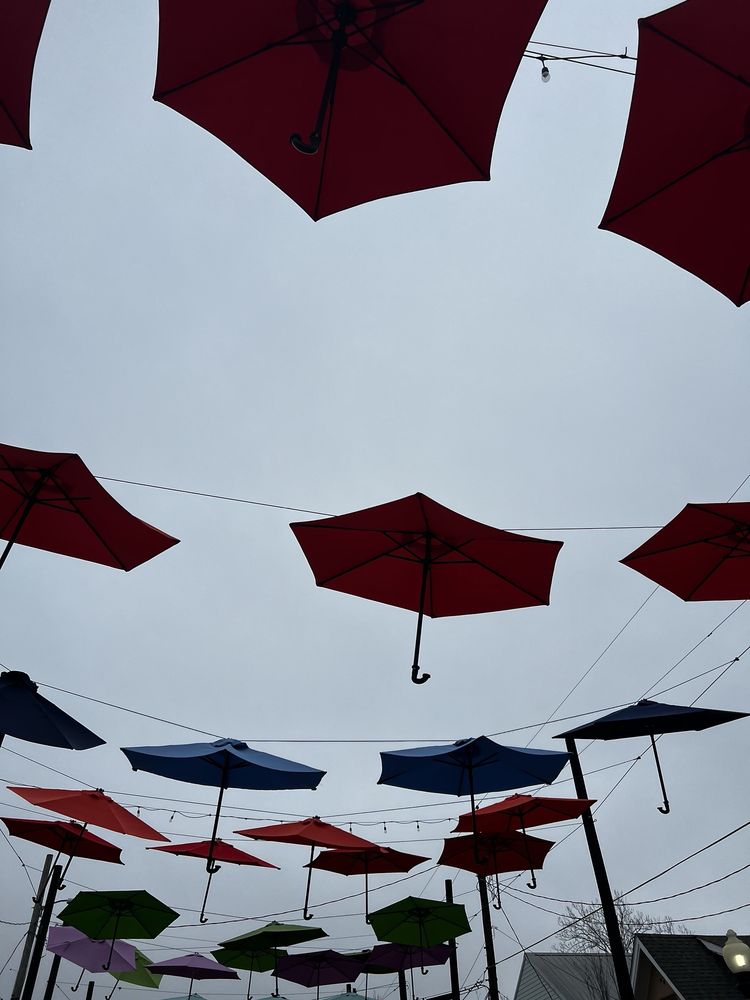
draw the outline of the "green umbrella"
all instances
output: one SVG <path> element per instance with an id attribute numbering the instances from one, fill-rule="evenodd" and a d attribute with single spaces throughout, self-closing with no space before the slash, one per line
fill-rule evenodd
<path id="1" fill-rule="evenodd" d="M 259 949 L 251 935 L 244 935 L 229 942 L 211 953 L 219 963 L 231 968 L 249 971 L 247 994 L 247 1000 L 251 1000 L 250 992 L 253 972 L 267 972 L 273 970 L 278 956 L 286 954 L 285 950 L 271 949 Z"/>
<path id="2" fill-rule="evenodd" d="M 285 953 L 279 949 L 328 936 L 321 928 L 288 924 L 273 921 L 256 930 L 240 936 L 220 942 L 220 950 L 212 952 L 219 962 L 234 968 L 248 969 L 252 975 L 252 971 L 269 971 L 275 967 L 277 957 Z M 246 961 L 257 961 L 263 964 L 241 965 L 227 960 L 227 955 L 234 955 L 239 952 L 244 956 Z M 272 957 L 269 965 L 265 963 L 268 955 Z M 250 995 L 250 982 L 248 982 L 248 999 Z M 278 979 L 276 985 L 276 995 L 278 995 Z"/>
<path id="3" fill-rule="evenodd" d="M 136 960 L 136 966 L 134 970 L 127 972 L 109 972 L 116 980 L 129 984 L 146 988 L 158 988 L 162 979 L 162 975 L 150 971 L 147 966 L 153 963 L 154 960 L 146 955 L 138 949 L 136 949 L 135 962 Z"/>
<path id="4" fill-rule="evenodd" d="M 379 940 L 420 948 L 427 948 L 456 938 L 471 931 L 464 905 L 410 896 L 370 914 L 371 925 Z"/>
<path id="5" fill-rule="evenodd" d="M 79 892 L 60 913 L 59 918 L 65 925 L 74 927 L 92 939 L 101 940 L 111 939 L 110 956 L 103 967 L 104 971 L 108 970 L 116 937 L 153 939 L 178 918 L 179 914 L 145 890 L 113 890 L 100 892 L 90 891 Z"/>

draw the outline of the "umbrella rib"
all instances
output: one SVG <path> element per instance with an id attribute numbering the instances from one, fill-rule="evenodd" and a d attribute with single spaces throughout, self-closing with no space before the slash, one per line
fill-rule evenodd
<path id="1" fill-rule="evenodd" d="M 748 266 L 743 283 L 741 287 L 740 293 L 738 297 L 735 301 L 735 305 L 739 306 L 743 303 L 748 286 L 750 282 L 750 266 Z"/>
<path id="2" fill-rule="evenodd" d="M 325 176 L 325 171 L 335 110 L 335 91 L 336 81 L 334 81 L 334 88 L 329 100 L 328 117 L 327 123 L 325 127 L 325 138 L 323 148 L 323 152 L 320 163 L 320 167 L 313 218 L 317 221 L 319 217 L 320 204 L 323 188 Z"/>
<path id="3" fill-rule="evenodd" d="M 410 541 L 397 544 L 391 549 L 385 552 L 380 552 L 373 556 L 355 565 L 336 573 L 329 577 L 323 580 L 318 582 L 318 586 L 326 586 L 331 582 L 347 575 L 390 555 L 394 552 L 404 548 L 414 540 L 412 538 Z M 378 533 L 383 534 L 387 534 L 383 532 Z"/>
<path id="4" fill-rule="evenodd" d="M 75 512 L 82 520 L 120 567 L 121 569 L 126 570 L 126 566 L 122 560 L 87 517 L 81 510 L 76 501 L 67 494 L 55 476 L 51 476 L 62 493 L 71 504 Z"/>
<path id="5" fill-rule="evenodd" d="M 543 605 L 548 605 L 549 601 L 544 599 L 520 585 L 498 571 L 490 567 L 480 560 L 475 558 L 441 538 L 440 541 L 454 551 L 463 555 L 473 563 L 511 586 L 515 589 L 523 593 L 537 601 Z"/>
<path id="6" fill-rule="evenodd" d="M 704 583 L 719 570 L 724 563 L 732 557 L 732 555 L 742 543 L 742 539 L 738 539 L 734 547 L 725 549 L 725 554 L 721 555 L 718 561 L 695 585 L 688 593 L 688 599 L 693 597 Z"/>
<path id="7" fill-rule="evenodd" d="M 684 43 L 654 26 L 649 20 L 645 20 L 644 26 L 665 40 L 671 43 L 720 72 L 734 80 L 750 88 L 750 82 L 740 75 L 735 73 Z"/>
<path id="8" fill-rule="evenodd" d="M 23 133 L 17 124 L 14 118 L 11 114 L 5 102 L 0 99 L 0 109 L 3 112 L 23 143 L 26 148 L 31 148 L 30 140 L 30 136 Z"/>
<path id="9" fill-rule="evenodd" d="M 692 539 L 688 541 L 677 544 L 668 545 L 662 548 L 653 549 L 639 555 L 632 554 L 625 557 L 621 562 L 631 561 L 635 562 L 642 559 L 648 559 L 654 556 L 666 554 L 689 548 L 693 546 L 705 544 L 711 544 L 726 538 L 730 537 L 730 530 L 724 530 L 718 534 Z"/>

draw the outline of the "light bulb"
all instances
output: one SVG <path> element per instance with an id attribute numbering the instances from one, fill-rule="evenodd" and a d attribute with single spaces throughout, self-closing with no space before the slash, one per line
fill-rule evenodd
<path id="1" fill-rule="evenodd" d="M 736 936 L 736 932 L 731 929 L 727 931 L 727 939 L 723 947 L 722 952 L 725 961 L 730 970 L 734 973 L 742 973 L 750 971 L 750 948 Z"/>
<path id="2" fill-rule="evenodd" d="M 550 81 L 551 74 L 549 69 L 544 61 L 542 61 L 541 77 L 542 81 L 546 83 Z"/>

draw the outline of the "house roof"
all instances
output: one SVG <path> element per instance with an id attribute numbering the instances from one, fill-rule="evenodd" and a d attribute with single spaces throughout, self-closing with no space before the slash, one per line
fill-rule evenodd
<path id="1" fill-rule="evenodd" d="M 739 1000 L 743 995 L 739 988 L 737 979 L 726 966 L 721 955 L 711 950 L 704 942 L 721 949 L 727 937 L 722 935 L 638 934 L 636 939 L 651 960 L 678 991 L 683 1000 Z M 750 945 L 750 937 L 742 936 L 741 940 Z"/>
<path id="2" fill-rule="evenodd" d="M 613 974 L 611 956 L 603 954 L 540 953 L 527 951 L 524 959 L 513 1000 L 602 1000 L 601 989 L 589 986 L 600 982 L 604 984 L 613 1000 L 618 998 Z"/>

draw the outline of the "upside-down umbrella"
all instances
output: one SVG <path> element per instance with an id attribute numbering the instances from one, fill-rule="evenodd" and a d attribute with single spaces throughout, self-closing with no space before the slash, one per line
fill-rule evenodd
<path id="1" fill-rule="evenodd" d="M 208 879 L 204 908 L 212 877 L 221 867 L 213 862 L 223 795 L 227 788 L 262 790 L 315 789 L 327 772 L 250 748 L 245 742 L 231 739 L 221 739 L 211 743 L 121 748 L 134 770 L 141 770 L 185 782 L 218 787 L 219 793 L 206 864 Z M 206 922 L 203 909 L 199 917 L 201 923 Z"/>
<path id="2" fill-rule="evenodd" d="M 313 918 L 308 909 L 314 853 L 316 847 L 361 851 L 368 851 L 377 845 L 323 821 L 317 816 L 300 821 L 235 831 L 252 839 L 300 845 L 310 847 L 310 857 L 303 910 L 303 916 L 306 921 Z"/>
<path id="3" fill-rule="evenodd" d="M 354 981 L 362 973 L 362 964 L 355 958 L 330 949 L 319 951 L 281 956 L 276 963 L 276 974 L 278 978 L 297 983 L 306 987 L 315 987 L 318 999 L 321 986 L 329 985 Z"/>
<path id="4" fill-rule="evenodd" d="M 167 841 L 167 838 L 109 797 L 100 789 L 86 789 L 76 790 L 30 787 L 8 786 L 8 789 L 32 804 L 67 816 L 82 822 L 84 826 L 93 825 L 126 835 L 148 840 Z"/>
<path id="5" fill-rule="evenodd" d="M 498 874 L 503 873 L 530 870 L 532 878 L 529 888 L 537 887 L 533 870 L 543 868 L 544 859 L 555 843 L 514 831 L 507 833 L 487 833 L 446 839 L 438 863 L 466 870 L 481 876 L 495 875 L 498 900 L 495 908 L 499 910 L 500 888 Z"/>
<path id="6" fill-rule="evenodd" d="M 0 444 L 0 538 L 8 540 L 0 559 L 1 568 L 15 542 L 48 551 L 128 571 L 149 560 L 176 544 L 179 540 L 146 523 L 128 512 L 101 486 L 77 454 L 47 453 Z"/>
<path id="7" fill-rule="evenodd" d="M 107 960 L 111 944 L 107 941 L 93 940 L 72 927 L 63 927 L 50 928 L 46 946 L 47 950 L 81 968 L 81 974 L 76 984 L 71 987 L 72 993 L 78 990 L 84 971 L 99 972 Z M 132 972 L 136 966 L 136 949 L 125 941 L 117 940 L 114 944 L 109 962 L 109 969 L 113 974 Z"/>
<path id="8" fill-rule="evenodd" d="M 246 999 L 251 1000 L 251 988 L 253 972 L 268 972 L 273 970 L 279 957 L 287 952 L 283 950 L 257 950 L 252 944 L 246 945 L 238 944 L 236 939 L 234 944 L 228 943 L 212 951 L 212 955 L 219 963 L 228 967 L 249 972 Z"/>
<path id="9" fill-rule="evenodd" d="M 5 2 L 0 13 L 0 143 L 23 147 L 31 149 L 29 126 L 32 79 L 37 50 L 51 0 L 22 0 L 22 2 Z"/>
<path id="10" fill-rule="evenodd" d="M 110 958 L 101 967 L 107 972 L 118 934 L 124 938 L 153 939 L 178 918 L 179 914 L 145 890 L 111 890 L 107 891 L 81 891 L 68 903 L 58 916 L 65 926 L 71 926 L 96 940 L 110 940 Z"/>
<path id="11" fill-rule="evenodd" d="M 419 676 L 419 656 L 424 615 L 434 618 L 491 612 L 548 604 L 555 562 L 563 543 L 534 538 L 494 528 L 463 516 L 419 493 L 412 496 L 341 516 L 291 524 L 292 529 L 310 565 L 318 586 L 418 612 L 412 675 L 414 683 L 424 683 L 430 675 Z"/>
<path id="12" fill-rule="evenodd" d="M 5 735 L 30 742 L 74 750 L 84 750 L 102 745 L 106 742 L 54 704 L 38 693 L 38 687 L 27 674 L 19 671 L 6 671 L 0 674 L 0 745 Z"/>
<path id="13" fill-rule="evenodd" d="M 70 857 L 60 876 L 61 881 L 64 878 L 74 857 L 100 861 L 107 863 L 122 864 L 120 848 L 86 830 L 85 826 L 75 823 L 59 820 L 42 820 L 10 818 L 0 817 L 11 835 L 56 850 L 58 856 L 52 864 L 56 864 L 61 853 Z"/>
<path id="14" fill-rule="evenodd" d="M 276 968 L 276 959 L 285 952 L 282 949 L 328 936 L 321 928 L 288 924 L 273 921 L 251 932 L 220 942 L 221 955 L 214 952 L 215 957 L 220 961 L 224 961 L 224 956 L 240 960 L 244 957 L 251 963 L 258 961 L 265 965 L 263 959 L 267 954 L 273 956 L 272 965 L 267 969 L 255 964 L 249 971 L 269 971 Z M 246 964 L 241 965 L 236 961 L 228 961 L 224 963 L 237 968 L 248 968 Z M 275 988 L 278 996 L 278 977 Z"/>
<path id="15" fill-rule="evenodd" d="M 365 919 L 369 924 L 369 876 L 373 874 L 396 873 L 405 872 L 430 859 L 420 856 L 416 856 L 387 847 L 374 845 L 359 850 L 347 849 L 335 849 L 322 852 L 317 858 L 309 862 L 308 867 L 334 872 L 345 876 L 364 875 L 365 885 Z"/>
<path id="16" fill-rule="evenodd" d="M 277 866 L 238 849 L 218 838 L 214 841 L 206 841 L 150 847 L 147 849 L 161 851 L 179 856 L 185 856 L 206 859 L 211 855 L 214 861 L 245 866 L 259 867 L 279 870 Z M 205 912 L 211 882 L 209 878 L 207 885 L 201 912 Z"/>
<path id="17" fill-rule="evenodd" d="M 370 923 L 379 940 L 400 944 L 419 949 L 430 948 L 469 933 L 471 929 L 463 905 L 437 900 L 410 896 L 370 914 Z"/>
<path id="18" fill-rule="evenodd" d="M 739 306 L 750 298 L 750 254 L 745 237 L 750 218 L 747 176 L 750 147 L 750 52 L 746 43 L 750 33 L 750 9 L 744 0 L 690 0 L 640 20 L 637 72 L 627 131 L 617 176 L 601 226 L 645 246 L 709 283 Z"/>
<path id="19" fill-rule="evenodd" d="M 749 716 L 748 713 L 686 706 L 677 706 L 643 699 L 636 704 L 601 717 L 557 736 L 568 740 L 568 746 L 575 746 L 575 739 L 612 740 L 648 736 L 651 743 L 663 798 L 663 806 L 658 807 L 663 814 L 671 812 L 656 744 L 655 734 L 660 734 L 691 731 L 701 731 Z"/>
<path id="20" fill-rule="evenodd" d="M 557 751 L 503 746 L 484 736 L 476 738 L 460 740 L 453 744 L 381 752 L 382 772 L 378 783 L 416 790 L 470 797 L 473 832 L 477 834 L 475 795 L 508 790 L 538 783 L 549 784 L 557 777 L 569 760 L 569 754 Z"/>
<path id="21" fill-rule="evenodd" d="M 488 179 L 495 134 L 506 96 L 546 0 L 507 0 L 502 4 L 477 5 L 467 18 L 457 17 L 453 0 L 305 0 L 275 0 L 274 4 L 249 5 L 231 0 L 214 0 L 211 19 L 206 19 L 202 0 L 160 0 L 159 57 L 154 97 L 217 136 L 299 204 L 314 219 L 381 197 L 464 181 Z"/>
<path id="22" fill-rule="evenodd" d="M 625 558 L 620 561 L 686 601 L 743 600 L 750 598 L 750 502 L 731 502 L 712 504 L 688 504 L 678 515 Z"/>
<path id="23" fill-rule="evenodd" d="M 165 976 L 172 976 L 189 979 L 189 990 L 186 1000 L 190 1000 L 193 995 L 192 990 L 194 981 L 200 981 L 212 979 L 235 980 L 239 979 L 237 972 L 218 963 L 198 953 L 193 953 L 156 963 L 149 966 L 149 971 Z"/>

